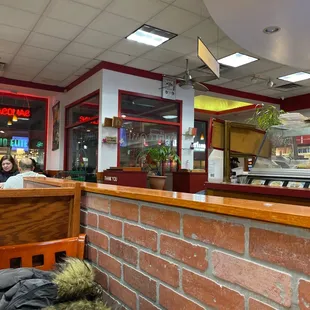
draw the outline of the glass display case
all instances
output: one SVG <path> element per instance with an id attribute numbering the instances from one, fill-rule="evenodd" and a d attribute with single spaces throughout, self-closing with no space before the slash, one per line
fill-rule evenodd
<path id="1" fill-rule="evenodd" d="M 274 187 L 299 188 L 310 188 L 310 123 L 302 121 L 288 123 L 284 125 L 276 126 L 270 128 L 264 138 L 253 166 L 246 180 L 246 184 L 259 185 L 264 185 Z M 262 150 L 270 149 L 269 154 Z"/>

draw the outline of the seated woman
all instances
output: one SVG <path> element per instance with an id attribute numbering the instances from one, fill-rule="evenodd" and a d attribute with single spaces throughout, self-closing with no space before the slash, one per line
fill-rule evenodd
<path id="1" fill-rule="evenodd" d="M 2 157 L 0 161 L 0 188 L 2 187 L 4 182 L 6 182 L 9 177 L 19 174 L 19 170 L 17 164 L 12 156 L 8 155 L 6 155 Z"/>

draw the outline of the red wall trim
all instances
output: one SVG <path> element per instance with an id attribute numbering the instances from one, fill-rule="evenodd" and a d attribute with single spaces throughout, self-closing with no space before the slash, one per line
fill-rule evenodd
<path id="1" fill-rule="evenodd" d="M 302 95 L 288 98 L 282 101 L 281 99 L 281 109 L 282 109 L 287 112 L 288 112 L 305 109 L 309 109 L 310 107 L 310 94 L 304 94 L 306 95 Z"/>

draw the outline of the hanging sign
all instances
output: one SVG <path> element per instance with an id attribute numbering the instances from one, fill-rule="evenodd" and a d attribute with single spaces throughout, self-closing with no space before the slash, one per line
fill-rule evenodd
<path id="1" fill-rule="evenodd" d="M 30 118 L 31 116 L 31 110 L 26 108 L 12 107 L 4 106 L 0 106 L 0 116 L 12 116 L 12 118 L 15 114 L 17 117 L 24 118 Z"/>

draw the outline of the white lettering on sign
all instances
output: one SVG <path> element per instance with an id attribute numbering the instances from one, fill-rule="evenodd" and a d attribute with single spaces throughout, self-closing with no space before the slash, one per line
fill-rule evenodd
<path id="1" fill-rule="evenodd" d="M 109 176 L 105 176 L 104 179 L 105 181 L 116 182 L 118 181 L 118 178 L 116 177 Z"/>

